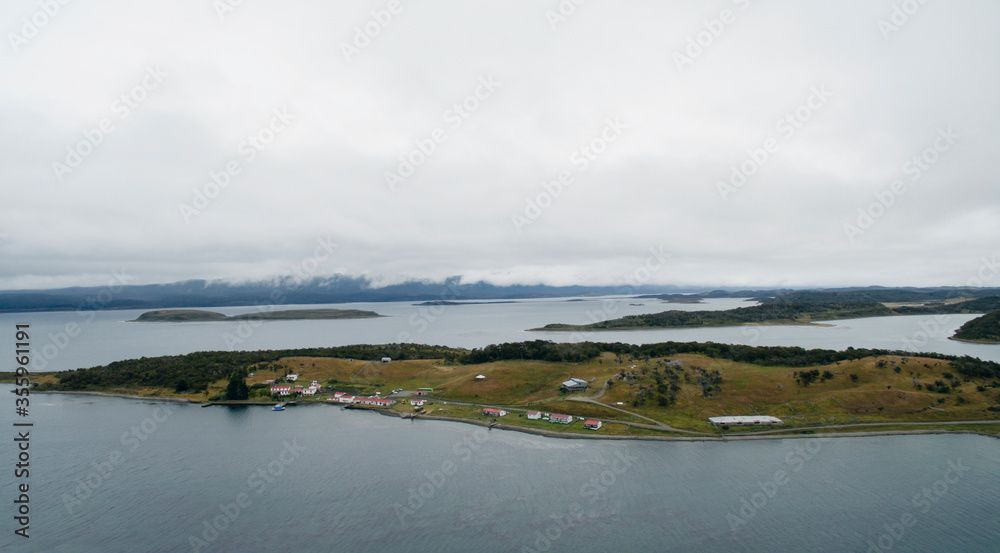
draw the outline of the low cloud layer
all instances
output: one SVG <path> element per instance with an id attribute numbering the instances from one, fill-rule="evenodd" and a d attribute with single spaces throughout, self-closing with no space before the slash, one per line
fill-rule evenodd
<path id="1" fill-rule="evenodd" d="M 527 1 L 426 3 L 407 0 L 267 3 L 181 0 L 153 5 L 120 1 L 93 3 L 13 0 L 0 7 L 5 43 L 0 51 L 0 289 L 102 284 L 123 267 L 142 284 L 196 278 L 253 279 L 288 273 L 309 259 L 319 243 L 336 243 L 335 253 L 315 265 L 314 275 L 363 274 L 380 282 L 460 276 L 497 283 L 613 284 L 642 271 L 654 253 L 668 260 L 645 277 L 648 283 L 717 286 L 961 285 L 977 280 L 997 286 L 1000 222 L 996 163 L 1000 85 L 1000 6 L 987 0 L 798 2 L 793 5 L 741 0 L 704 3 Z"/>

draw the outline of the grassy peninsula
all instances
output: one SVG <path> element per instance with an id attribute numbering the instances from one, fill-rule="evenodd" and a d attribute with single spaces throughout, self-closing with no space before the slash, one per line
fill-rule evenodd
<path id="1" fill-rule="evenodd" d="M 202 322 L 268 320 L 318 320 L 374 318 L 383 316 L 375 312 L 351 309 L 324 309 L 267 311 L 230 316 L 210 311 L 184 309 L 186 310 L 157 310 L 144 313 L 132 322 Z"/>
<path id="2" fill-rule="evenodd" d="M 248 402 L 288 401 L 288 397 L 271 397 L 268 380 L 282 382 L 288 374 L 298 374 L 298 382 L 320 381 L 324 389 L 314 398 L 295 398 L 296 404 L 329 404 L 325 398 L 335 390 L 365 396 L 380 392 L 386 398 L 396 389 L 434 388 L 427 405 L 417 411 L 402 393 L 388 412 L 427 419 L 454 419 L 557 434 L 708 437 L 749 432 L 782 435 L 799 433 L 902 430 L 968 430 L 1000 434 L 1000 399 L 1000 364 L 972 358 L 875 350 L 807 350 L 795 347 L 756 347 L 706 343 L 668 343 L 641 345 L 597 343 L 559 344 L 535 341 L 490 346 L 471 350 L 411 344 L 365 345 L 315 349 L 247 352 L 202 352 L 188 355 L 131 360 L 75 371 L 35 375 L 38 391 L 85 391 L 149 397 L 174 397 L 199 402 L 222 399 L 235 380 L 245 387 Z M 716 429 L 706 422 L 711 415 L 777 415 L 786 425 L 769 429 Z M 603 420 L 599 431 L 585 430 L 580 419 L 567 426 L 526 418 L 528 409 Z M 571 377 L 589 382 L 587 391 L 565 392 L 559 385 Z M 509 414 L 496 420 L 481 415 L 483 406 L 504 408 Z"/>
<path id="3" fill-rule="evenodd" d="M 971 320 L 958 329 L 953 337 L 955 340 L 981 343 L 1000 344 L 1000 311 L 994 311 L 978 318 Z"/>

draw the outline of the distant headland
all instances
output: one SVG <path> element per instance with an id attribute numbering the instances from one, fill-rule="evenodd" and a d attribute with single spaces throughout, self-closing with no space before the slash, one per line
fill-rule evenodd
<path id="1" fill-rule="evenodd" d="M 229 316 L 216 312 L 200 310 L 180 309 L 176 310 L 157 310 L 145 312 L 132 322 L 209 322 L 232 321 L 265 320 L 322 320 L 345 319 L 359 319 L 384 317 L 376 312 L 351 309 L 324 309 L 267 311 Z"/>

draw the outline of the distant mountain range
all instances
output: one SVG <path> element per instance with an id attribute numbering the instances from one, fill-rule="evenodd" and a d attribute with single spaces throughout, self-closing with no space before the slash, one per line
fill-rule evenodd
<path id="1" fill-rule="evenodd" d="M 315 278 L 305 281 L 291 277 L 249 283 L 197 280 L 151 285 L 126 285 L 103 287 L 81 287 L 41 290 L 25 290 L 0 292 L 0 312 L 60 311 L 82 309 L 149 309 L 187 307 L 208 307 L 367 302 L 417 301 L 497 300 L 626 294 L 676 293 L 695 292 L 700 289 L 671 286 L 562 286 L 528 285 L 498 286 L 483 282 L 464 284 L 456 277 L 441 282 L 411 281 L 377 288 L 364 277 L 335 276 L 327 278 Z"/>
<path id="2" fill-rule="evenodd" d="M 411 281 L 377 288 L 365 277 L 337 276 L 304 281 L 291 277 L 246 283 L 219 281 L 193 280 L 167 284 L 28 290 L 0 292 L 0 312 L 60 311 L 82 309 L 159 309 L 163 308 L 314 304 L 399 301 L 440 302 L 471 300 L 493 300 L 618 295 L 638 295 L 666 300 L 686 293 L 708 298 L 754 298 L 763 301 L 810 301 L 809 295 L 822 291 L 823 301 L 830 301 L 829 293 L 837 293 L 839 301 L 917 302 L 961 297 L 974 298 L 1000 295 L 999 288 L 913 288 L 859 287 L 810 290 L 794 289 L 746 289 L 732 288 L 712 289 L 664 285 L 626 286 L 568 286 L 522 285 L 500 286 L 482 282 L 461 284 L 457 276 L 441 282 Z"/>

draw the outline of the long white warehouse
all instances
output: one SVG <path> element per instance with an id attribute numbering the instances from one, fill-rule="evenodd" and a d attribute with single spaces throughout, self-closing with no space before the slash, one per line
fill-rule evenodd
<path id="1" fill-rule="evenodd" d="M 783 425 L 782 420 L 772 416 L 722 416 L 720 417 L 710 417 L 709 422 L 714 425 L 741 426 L 760 426 Z"/>

